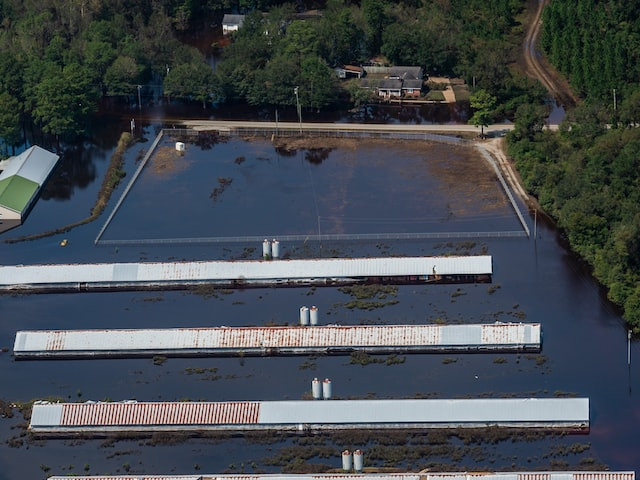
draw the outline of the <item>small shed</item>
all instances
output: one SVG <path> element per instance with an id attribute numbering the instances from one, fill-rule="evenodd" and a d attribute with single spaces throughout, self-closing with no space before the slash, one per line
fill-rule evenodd
<path id="1" fill-rule="evenodd" d="M 223 18 L 222 27 L 223 35 L 228 35 L 233 32 L 237 31 L 242 25 L 245 19 L 245 15 L 233 14 L 225 14 Z"/>
<path id="2" fill-rule="evenodd" d="M 23 221 L 34 204 L 40 191 L 57 163 L 59 156 L 38 146 L 32 146 L 19 155 L 10 158 L 3 164 L 0 174 L 0 231 L 5 230 L 5 223 L 15 226 Z"/>
<path id="3" fill-rule="evenodd" d="M 361 78 L 364 74 L 364 70 L 362 67 L 351 65 L 345 65 L 341 67 L 337 67 L 334 69 L 339 79 L 356 78 Z"/>

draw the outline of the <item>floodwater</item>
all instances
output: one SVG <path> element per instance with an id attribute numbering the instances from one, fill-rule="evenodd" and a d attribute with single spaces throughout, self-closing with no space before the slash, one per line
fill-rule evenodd
<path id="1" fill-rule="evenodd" d="M 211 295 L 185 291 L 63 294 L 0 296 L 0 398 L 8 402 L 47 398 L 75 401 L 98 400 L 266 400 L 301 399 L 309 390 L 312 377 L 331 377 L 336 397 L 406 398 L 418 395 L 439 398 L 490 396 L 586 396 L 591 400 L 591 428 L 589 434 L 496 437 L 488 431 L 467 439 L 417 435 L 394 443 L 394 434 L 193 438 L 168 442 L 164 439 L 31 439 L 22 435 L 23 416 L 14 408 L 14 418 L 0 418 L 0 479 L 43 478 L 52 474 L 162 473 L 279 472 L 303 463 L 339 468 L 342 448 L 364 448 L 366 465 L 458 470 L 635 469 L 640 463 L 639 347 L 631 343 L 631 369 L 627 363 L 626 331 L 619 315 L 581 264 L 567 251 L 554 227 L 538 215 L 537 238 L 488 238 L 477 240 L 306 242 L 281 246 L 291 257 L 340 256 L 476 254 L 486 252 L 493 256 L 493 284 L 401 286 L 370 309 L 349 309 L 344 305 L 354 298 L 337 288 L 310 288 L 226 290 Z M 326 150 L 278 149 L 265 140 L 230 139 L 188 144 L 185 157 L 176 157 L 167 139 L 164 157 L 150 162 L 105 233 L 105 239 L 120 240 L 317 232 L 317 228 L 335 232 L 497 231 L 517 229 L 519 224 L 486 168 L 460 147 L 396 144 L 327 145 Z M 148 328 L 295 323 L 300 305 L 318 305 L 321 323 L 470 323 L 504 321 L 541 322 L 543 330 L 542 355 L 499 354 L 406 355 L 403 363 L 352 364 L 349 357 L 317 357 L 172 359 L 157 365 L 150 359 L 15 362 L 10 354 L 17 329 Z M 0 243 L 0 261 L 4 264 L 226 258 L 258 258 L 262 244 L 156 244 L 94 246 L 94 240 L 106 217 L 106 212 L 99 220 L 58 236 L 17 243 Z M 0 236 L 2 240 L 39 232 L 79 220 L 89 213 L 119 132 L 129 127 L 127 122 L 110 124 L 111 138 L 77 148 L 80 165 L 64 164 L 23 225 Z M 144 137 L 126 154 L 127 181 L 158 131 L 156 124 L 144 126 Z M 532 213 L 526 215 L 533 232 Z"/>

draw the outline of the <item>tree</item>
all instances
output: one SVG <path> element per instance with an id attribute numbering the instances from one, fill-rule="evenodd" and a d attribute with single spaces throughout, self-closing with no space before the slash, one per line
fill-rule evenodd
<path id="1" fill-rule="evenodd" d="M 139 83 L 139 79 L 141 70 L 134 58 L 122 55 L 117 57 L 107 69 L 104 78 L 104 82 L 108 95 L 121 96 L 129 96 L 134 94 L 136 87 Z"/>
<path id="2" fill-rule="evenodd" d="M 301 102 L 313 108 L 320 109 L 334 103 L 337 95 L 337 81 L 334 73 L 324 62 L 319 56 L 311 55 L 303 59 L 300 75 Z"/>
<path id="3" fill-rule="evenodd" d="M 210 66 L 203 61 L 182 64 L 175 67 L 170 70 L 165 79 L 163 87 L 165 95 L 201 101 L 204 109 L 207 101 L 216 100 L 221 96 L 221 92 L 219 84 Z"/>
<path id="4" fill-rule="evenodd" d="M 33 110 L 34 119 L 41 124 L 44 132 L 53 134 L 57 136 L 77 136 L 83 134 L 85 130 L 85 123 L 90 115 L 96 111 L 99 92 L 93 83 L 91 71 L 77 64 L 69 64 L 54 75 L 49 75 L 43 78 L 35 88 L 35 106 Z"/>
<path id="5" fill-rule="evenodd" d="M 492 116 L 494 107 L 496 103 L 496 97 L 492 96 L 488 91 L 481 89 L 470 95 L 470 105 L 475 110 L 473 115 L 469 121 L 473 125 L 481 127 L 481 138 L 484 138 L 484 127 L 487 127 L 493 120 Z"/>
<path id="6" fill-rule="evenodd" d="M 9 146 L 13 147 L 19 143 L 21 138 L 20 129 L 20 102 L 13 96 L 6 92 L 2 92 L 0 95 L 0 137 L 3 141 L 5 146 L 5 152 L 8 153 L 8 148 Z"/>

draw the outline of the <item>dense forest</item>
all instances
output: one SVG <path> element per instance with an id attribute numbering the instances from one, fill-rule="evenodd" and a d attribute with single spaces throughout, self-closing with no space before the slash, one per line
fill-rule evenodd
<path id="1" fill-rule="evenodd" d="M 290 4 L 275 0 L 115 0 L 107 3 L 94 0 L 0 0 L 0 136 L 6 149 L 21 142 L 20 121 L 33 121 L 45 132 L 64 140 L 83 135 L 101 97 L 118 97 L 135 103 L 138 91 L 146 85 L 162 86 L 166 98 L 181 98 L 206 104 L 234 101 L 273 106 L 294 104 L 293 86 L 299 85 L 301 107 L 317 109 L 367 101 L 366 91 L 338 83 L 331 68 L 343 64 L 361 64 L 383 54 L 389 63 L 418 65 L 431 73 L 464 76 L 497 98 L 496 116 L 512 115 L 518 105 L 541 96 L 531 82 L 508 67 L 523 32 L 517 18 L 523 7 L 521 0 L 456 0 L 418 1 L 364 0 L 358 1 L 336 0 Z M 217 72 L 213 72 L 200 52 L 177 40 L 185 35 L 194 35 L 220 22 L 224 12 L 247 13 L 246 23 L 223 53 Z M 319 8 L 317 15 L 300 14 L 310 8 Z"/>
<path id="2" fill-rule="evenodd" d="M 300 85 L 300 100 L 303 105 L 313 108 L 326 107 L 338 101 L 344 103 L 332 67 L 348 64 L 360 65 L 382 57 L 392 65 L 420 65 L 428 74 L 461 76 L 496 97 L 499 108 L 493 113 L 498 116 L 513 115 L 518 105 L 532 101 L 540 101 L 542 94 L 535 84 L 510 67 L 522 39 L 522 29 L 517 17 L 522 13 L 523 2 L 516 0 L 457 0 L 419 1 L 362 0 L 352 3 L 341 0 L 327 0 L 320 15 L 311 18 L 298 14 L 291 4 L 271 9 L 267 16 L 255 11 L 250 14 L 231 45 L 225 49 L 223 61 L 218 65 L 218 77 L 226 98 L 240 99 L 254 105 L 291 105 L 296 101 L 291 92 L 296 85 Z M 357 103 L 363 92 L 353 85 L 346 88 L 350 101 Z"/>
<path id="3" fill-rule="evenodd" d="M 558 133 L 542 130 L 544 112 L 532 106 L 522 107 L 517 114 L 517 129 L 509 135 L 509 148 L 526 185 L 565 232 L 571 247 L 589 263 L 597 279 L 607 287 L 609 298 L 624 309 L 624 316 L 636 332 L 640 334 L 640 155 L 640 86 L 638 82 L 640 71 L 640 1 L 553 0 L 545 10 L 542 44 L 551 62 L 568 77 L 576 92 L 582 99 L 577 108 L 568 114 Z"/>

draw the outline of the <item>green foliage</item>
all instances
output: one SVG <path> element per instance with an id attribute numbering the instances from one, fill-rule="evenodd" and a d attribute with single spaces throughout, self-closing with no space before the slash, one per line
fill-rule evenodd
<path id="1" fill-rule="evenodd" d="M 213 101 L 218 99 L 221 95 L 217 80 L 212 70 L 207 63 L 203 61 L 179 65 L 172 69 L 166 77 L 164 83 L 164 90 L 166 95 L 177 97 L 191 99 L 202 102 L 204 108 L 207 101 Z"/>
<path id="2" fill-rule="evenodd" d="M 555 0 L 545 7 L 543 15 L 543 29 L 541 44 L 550 61 L 562 72 L 568 76 L 574 89 L 581 95 L 585 95 L 612 103 L 612 91 L 615 87 L 620 93 L 626 86 L 636 84 L 640 74 L 640 58 L 637 54 L 640 31 L 639 13 L 637 3 L 624 0 L 610 0 L 599 2 L 592 0 Z"/>
<path id="3" fill-rule="evenodd" d="M 484 127 L 488 126 L 493 120 L 493 112 L 496 102 L 496 97 L 492 96 L 488 91 L 480 89 L 470 95 L 470 101 L 471 107 L 475 110 L 469 122 L 474 125 L 481 127 L 481 136 L 484 136 Z"/>
<path id="4" fill-rule="evenodd" d="M 82 134 L 85 128 L 85 123 L 88 119 L 89 115 L 95 112 L 99 93 L 92 81 L 92 75 L 89 70 L 79 64 L 69 64 L 60 70 L 52 69 L 47 70 L 52 75 L 46 75 L 34 88 L 35 93 L 33 113 L 34 119 L 42 125 L 43 131 L 59 136 L 74 136 Z"/>
<path id="5" fill-rule="evenodd" d="M 606 129 L 606 116 L 599 105 L 585 102 L 572 112 L 558 133 L 540 130 L 536 111 L 533 107 L 520 109 L 515 131 L 508 136 L 509 150 L 527 187 L 563 229 L 572 249 L 581 255 L 593 268 L 593 275 L 607 288 L 609 299 L 624 309 L 624 317 L 636 332 L 640 331 L 640 216 L 638 209 L 640 202 L 640 159 L 637 154 L 640 148 L 640 132 L 637 128 L 621 129 Z"/>
<path id="6" fill-rule="evenodd" d="M 108 95 L 117 96 L 126 96 L 135 95 L 137 86 L 140 82 L 141 69 L 133 57 L 119 55 L 107 69 L 104 76 L 104 83 Z"/>

